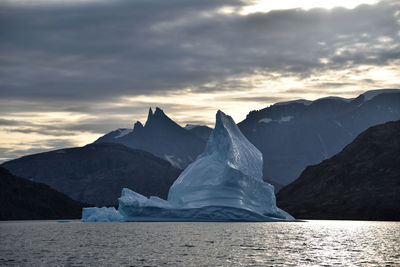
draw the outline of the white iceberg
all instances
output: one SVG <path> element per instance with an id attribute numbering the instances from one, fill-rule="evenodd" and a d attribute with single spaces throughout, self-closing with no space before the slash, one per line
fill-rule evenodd
<path id="1" fill-rule="evenodd" d="M 261 152 L 246 139 L 230 116 L 218 111 L 216 117 L 216 125 L 210 137 L 204 152 L 191 164 L 180 175 L 169 190 L 168 201 L 155 197 L 148 198 L 128 189 L 124 188 L 119 199 L 119 207 L 118 211 L 113 208 L 87 208 L 83 209 L 82 221 L 215 221 L 280 221 L 295 220 L 292 216 L 276 207 L 275 195 L 273 186 L 262 180 L 262 170 L 263 162 Z"/>

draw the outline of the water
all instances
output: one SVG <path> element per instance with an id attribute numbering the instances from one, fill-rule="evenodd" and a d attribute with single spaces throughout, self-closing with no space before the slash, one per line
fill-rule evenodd
<path id="1" fill-rule="evenodd" d="M 20 221 L 18 222 L 0 222 L 0 265 L 35 266 L 184 266 L 300 266 L 400 266 L 400 222 L 327 221 L 288 222 L 274 223 L 93 223 L 45 221 Z"/>

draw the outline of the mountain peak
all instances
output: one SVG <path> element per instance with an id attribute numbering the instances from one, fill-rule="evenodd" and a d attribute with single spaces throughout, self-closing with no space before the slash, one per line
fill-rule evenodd
<path id="1" fill-rule="evenodd" d="M 134 126 L 133 130 L 136 131 L 137 131 L 143 128 L 143 124 L 139 121 L 137 121 L 134 125 Z"/>
<path id="2" fill-rule="evenodd" d="M 147 120 L 145 124 L 145 127 L 149 126 L 155 119 L 160 117 L 160 110 L 157 106 L 155 111 L 154 113 L 151 107 L 149 109 Z"/>
<path id="3" fill-rule="evenodd" d="M 166 115 L 163 110 L 158 107 L 157 106 L 153 114 L 151 109 L 150 107 L 148 119 L 146 122 L 145 127 L 147 127 L 151 125 L 157 125 L 160 123 L 164 124 L 167 123 L 174 124 L 178 125 Z"/>
<path id="4" fill-rule="evenodd" d="M 148 113 L 147 121 L 151 120 L 151 119 L 153 116 L 153 112 L 151 107 L 150 106 Z"/>
<path id="5" fill-rule="evenodd" d="M 158 117 L 166 117 L 165 112 L 164 114 L 163 110 L 158 107 L 156 107 L 156 109 L 153 115 L 153 116 Z"/>

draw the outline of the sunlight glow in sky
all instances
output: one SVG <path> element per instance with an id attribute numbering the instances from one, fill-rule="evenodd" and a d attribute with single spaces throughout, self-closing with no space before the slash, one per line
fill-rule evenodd
<path id="1" fill-rule="evenodd" d="M 294 0 L 282 0 L 278 1 L 262 0 L 259 1 L 255 1 L 255 4 L 247 6 L 243 9 L 241 13 L 246 14 L 257 12 L 268 12 L 272 10 L 280 10 L 285 9 L 300 8 L 308 10 L 314 8 L 323 8 L 330 9 L 336 7 L 342 7 L 350 9 L 355 7 L 361 4 L 374 4 L 379 1 L 373 0 L 331 0 L 333 1 L 325 0 L 300 0 L 302 1 Z"/>
<path id="2" fill-rule="evenodd" d="M 289 9 L 298 8 L 306 9 L 317 8 L 326 8 L 328 9 L 336 7 L 353 8 L 361 4 L 374 4 L 378 2 L 377 0 L 331 0 L 333 1 L 325 0 L 283 0 L 277 1 L 263 0 L 255 1 L 249 1 L 249 4 L 244 7 L 242 11 L 243 14 L 247 14 L 255 12 L 267 12 L 273 10 Z M 70 4 L 74 3 L 78 4 L 82 4 L 94 2 L 108 2 L 105 0 L 2 0 L 3 2 L 20 5 L 41 5 Z"/>

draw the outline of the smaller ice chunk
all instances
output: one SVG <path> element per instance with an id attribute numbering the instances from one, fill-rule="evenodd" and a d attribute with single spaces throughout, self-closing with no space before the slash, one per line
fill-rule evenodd
<path id="1" fill-rule="evenodd" d="M 127 188 L 123 188 L 121 196 L 118 200 L 119 202 L 119 206 L 122 207 L 128 206 L 138 208 L 149 207 L 168 208 L 172 208 L 172 205 L 168 202 L 167 201 L 155 196 L 152 196 L 149 198 L 146 197 Z"/>
<path id="2" fill-rule="evenodd" d="M 100 208 L 96 207 L 93 207 L 89 208 L 83 208 L 82 213 L 82 221 L 85 222 L 117 222 L 124 221 L 123 218 L 117 210 L 113 207 L 109 208 L 105 207 Z"/>

